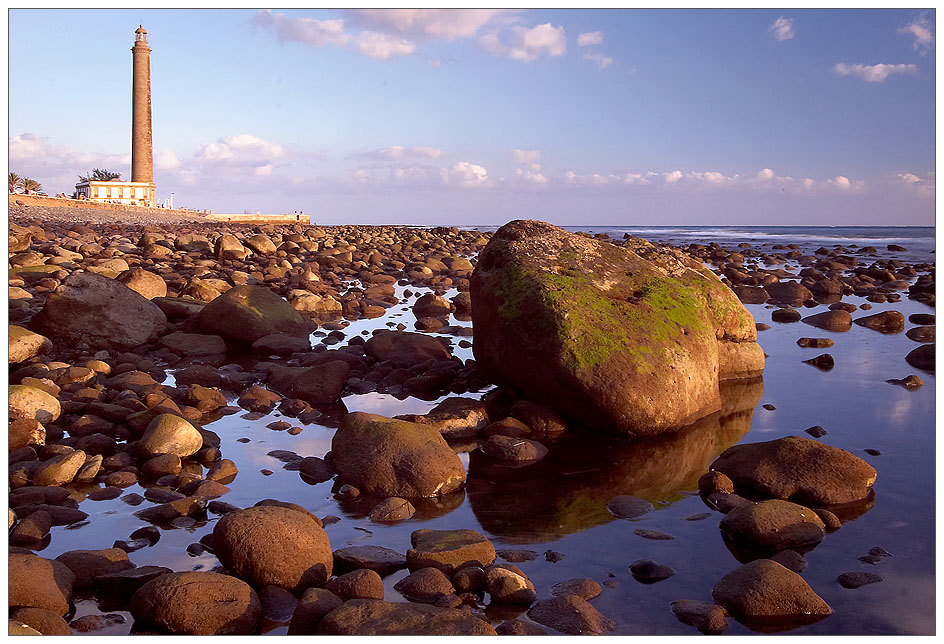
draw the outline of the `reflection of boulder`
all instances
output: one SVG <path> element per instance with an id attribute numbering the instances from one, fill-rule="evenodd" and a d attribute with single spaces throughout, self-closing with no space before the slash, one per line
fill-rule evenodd
<path id="1" fill-rule="evenodd" d="M 741 439 L 750 429 L 753 412 L 763 393 L 763 380 L 722 382 L 723 410 L 675 433 L 629 441 L 577 431 L 568 432 L 551 444 L 548 456 L 536 464 L 521 468 L 503 467 L 478 450 L 471 453 L 466 488 L 472 510 L 483 528 L 507 542 L 527 543 L 545 541 L 581 531 L 615 519 L 606 508 L 606 503 L 615 496 L 629 494 L 652 501 L 671 502 L 680 499 L 682 490 L 696 490 L 698 478 L 705 473 L 715 456 Z"/>
<path id="2" fill-rule="evenodd" d="M 446 515 L 461 506 L 465 499 L 466 495 L 463 489 L 439 496 L 427 498 L 412 498 L 409 502 L 416 508 L 412 519 L 423 521 Z M 361 494 L 355 497 L 337 496 L 335 498 L 341 510 L 348 515 L 358 518 L 367 517 L 381 499 L 380 497 Z M 334 488 L 340 488 L 340 484 L 336 484 Z"/>

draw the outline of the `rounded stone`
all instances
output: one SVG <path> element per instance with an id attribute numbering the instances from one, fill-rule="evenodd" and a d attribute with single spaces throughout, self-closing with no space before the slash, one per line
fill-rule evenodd
<path id="1" fill-rule="evenodd" d="M 61 413 L 61 406 L 59 401 L 52 395 L 40 389 L 24 385 L 10 385 L 8 392 L 8 414 L 10 418 L 21 419 L 33 419 L 45 425 L 58 419 Z"/>
<path id="2" fill-rule="evenodd" d="M 232 576 L 211 572 L 197 572 L 173 573 L 162 575 L 146 583 L 137 590 L 130 600 L 130 611 L 136 622 L 173 634 L 184 635 L 226 635 L 249 634 L 254 631 L 261 615 L 261 603 L 255 591 L 245 582 Z"/>
<path id="3" fill-rule="evenodd" d="M 154 456 L 162 454 L 172 454 L 184 459 L 198 452 L 203 447 L 203 437 L 199 430 L 184 418 L 173 414 L 160 414 L 150 421 L 142 437 L 138 442 L 138 447 L 142 452 Z"/>
<path id="4" fill-rule="evenodd" d="M 380 575 L 375 571 L 367 569 L 353 571 L 332 579 L 326 584 L 325 589 L 333 593 L 345 601 L 352 599 L 384 599 L 384 586 Z"/>
<path id="5" fill-rule="evenodd" d="M 295 591 L 314 586 L 321 586 L 330 578 L 333 565 L 333 556 L 328 538 L 317 519 L 306 513 L 287 507 L 265 505 L 229 512 L 219 520 L 213 532 L 215 553 L 226 569 L 255 585 L 271 584 Z"/>
<path id="6" fill-rule="evenodd" d="M 766 550 L 776 551 L 812 545 L 821 541 L 825 534 L 825 525 L 815 511 L 800 505 L 779 499 L 772 499 L 739 507 L 726 514 L 720 524 L 721 530 L 735 541 L 742 544 Z"/>

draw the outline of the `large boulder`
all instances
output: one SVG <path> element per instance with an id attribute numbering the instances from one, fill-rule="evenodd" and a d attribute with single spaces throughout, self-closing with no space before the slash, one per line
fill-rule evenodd
<path id="1" fill-rule="evenodd" d="M 679 251 L 631 238 L 623 247 L 569 233 L 541 221 L 513 221 L 497 231 L 482 253 L 471 279 L 472 314 L 476 335 L 473 349 L 478 365 L 499 384 L 514 386 L 530 400 L 541 402 L 581 424 L 624 434 L 649 435 L 679 428 L 720 409 L 719 380 L 756 376 L 763 371 L 764 353 L 756 342 L 756 323 L 737 298 L 711 271 Z"/>
<path id="2" fill-rule="evenodd" d="M 340 398 L 350 370 L 349 364 L 343 360 L 335 360 L 308 367 L 290 367 L 275 365 L 268 370 L 266 383 L 269 388 L 291 398 L 300 399 L 312 404 L 323 404 L 330 403 Z"/>
<path id="3" fill-rule="evenodd" d="M 805 437 L 790 436 L 772 441 L 737 445 L 727 449 L 711 464 L 711 468 L 728 476 L 739 491 L 752 491 L 769 497 L 793 501 L 804 505 L 819 506 L 853 502 L 867 497 L 876 479 L 876 471 L 868 463 L 849 452 Z"/>
<path id="4" fill-rule="evenodd" d="M 203 447 L 203 437 L 199 430 L 184 418 L 173 414 L 159 414 L 149 422 L 138 444 L 138 450 L 150 456 L 161 454 L 174 454 L 181 458 L 193 455 Z"/>
<path id="5" fill-rule="evenodd" d="M 813 510 L 800 505 L 779 499 L 770 499 L 757 503 L 748 503 L 735 508 L 725 515 L 720 524 L 720 529 L 737 543 L 749 548 L 774 551 L 810 546 L 821 541 L 825 534 L 825 527 L 823 522 Z"/>
<path id="6" fill-rule="evenodd" d="M 435 635 L 446 636 L 469 635 L 495 635 L 495 631 L 487 622 L 467 612 L 452 608 L 444 608 L 423 604 L 391 603 L 374 599 L 352 599 L 325 615 L 318 625 L 316 632 L 320 635 Z"/>
<path id="7" fill-rule="evenodd" d="M 364 493 L 384 497 L 395 496 L 409 498 L 438 496 L 460 489 L 465 481 L 465 471 L 460 459 L 436 429 L 431 426 L 360 412 L 346 414 L 332 440 L 331 462 L 341 481 L 354 485 Z"/>
<path id="8" fill-rule="evenodd" d="M 135 267 L 120 273 L 115 279 L 144 297 L 149 300 L 166 297 L 167 289 L 164 279 L 155 274 L 138 267 Z"/>
<path id="9" fill-rule="evenodd" d="M 217 573 L 200 571 L 164 574 L 146 583 L 135 592 L 130 601 L 130 611 L 136 623 L 146 627 L 152 627 L 172 634 L 191 635 L 205 635 L 250 634 L 254 631 L 261 614 L 261 603 L 255 591 L 246 583 L 234 577 Z"/>
<path id="10" fill-rule="evenodd" d="M 309 323 L 284 300 L 271 290 L 262 286 L 242 285 L 233 288 L 218 297 L 204 307 L 197 315 L 196 319 L 201 330 L 205 333 L 218 335 L 228 340 L 250 344 L 262 337 L 277 333 L 287 333 L 295 335 L 306 335 L 309 331 Z"/>
<path id="11" fill-rule="evenodd" d="M 316 519 L 306 512 L 274 505 L 263 505 L 229 512 L 220 519 L 213 532 L 215 554 L 227 570 L 257 586 L 269 584 L 295 591 L 324 584 L 332 574 L 333 556 L 328 537 Z"/>
<path id="12" fill-rule="evenodd" d="M 32 320 L 31 327 L 36 331 L 65 346 L 120 349 L 125 350 L 145 343 L 159 334 L 167 324 L 166 316 L 159 307 L 141 295 L 118 281 L 92 273 L 79 273 L 71 276 L 47 297 L 44 307 Z"/>

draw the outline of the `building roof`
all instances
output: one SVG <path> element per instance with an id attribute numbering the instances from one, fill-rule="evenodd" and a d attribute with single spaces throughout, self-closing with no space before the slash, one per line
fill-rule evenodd
<path id="1" fill-rule="evenodd" d="M 134 32 L 137 33 L 142 33 L 146 34 L 147 32 L 143 27 L 143 25 L 139 25 L 139 28 Z"/>

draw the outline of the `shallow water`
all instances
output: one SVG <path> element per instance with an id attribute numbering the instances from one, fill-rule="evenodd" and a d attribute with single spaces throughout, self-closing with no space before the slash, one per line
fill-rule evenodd
<path id="1" fill-rule="evenodd" d="M 533 580 L 540 599 L 549 598 L 551 585 L 575 577 L 589 577 L 607 585 L 591 604 L 616 623 L 615 634 L 697 634 L 696 630 L 677 621 L 668 607 L 676 599 L 710 600 L 712 585 L 740 564 L 722 540 L 718 525 L 723 515 L 709 509 L 695 493 L 697 479 L 720 452 L 735 443 L 774 440 L 819 424 L 829 432 L 821 441 L 850 451 L 872 464 L 878 473 L 873 504 L 805 555 L 808 565 L 801 575 L 834 610 L 832 615 L 814 624 L 788 630 L 792 634 L 932 634 L 935 627 L 934 375 L 911 368 L 903 357 L 917 345 L 902 334 L 886 335 L 855 325 L 846 333 L 825 332 L 802 323 L 772 323 L 767 305 L 747 305 L 757 321 L 772 325 L 757 336 L 768 357 L 763 381 L 727 383 L 724 389 L 724 410 L 675 435 L 634 442 L 573 432 L 550 446 L 550 455 L 538 464 L 518 469 L 489 466 L 478 452 L 460 454 L 469 474 L 466 489 L 434 502 L 417 503 L 417 516 L 393 527 L 372 523 L 365 518 L 373 502 L 341 501 L 332 493 L 332 481 L 310 486 L 268 452 L 288 449 L 302 456 L 324 456 L 335 430 L 311 423 L 297 436 L 264 427 L 281 416 L 276 412 L 254 421 L 239 413 L 206 425 L 221 436 L 223 457 L 233 460 L 241 470 L 222 500 L 245 508 L 266 497 L 297 503 L 319 516 L 338 515 L 342 521 L 325 527 L 334 549 L 352 545 L 381 545 L 405 553 L 416 528 L 472 528 L 485 534 L 499 550 L 508 548 L 533 550 L 536 559 L 516 564 Z M 106 548 L 146 524 L 130 514 L 134 509 L 119 500 L 80 503 L 92 522 L 77 529 L 53 528 L 51 544 L 38 554 L 52 558 L 68 550 Z M 206 520 L 184 529 L 162 529 L 158 544 L 128 554 L 136 565 L 157 564 L 177 570 L 210 570 L 219 563 L 210 553 L 190 557 L 185 548 L 213 529 L 217 517 L 211 513 Z M 438 402 L 373 393 L 344 398 L 346 409 L 392 415 L 425 412 Z M 632 522 L 615 518 L 604 508 L 607 501 L 618 494 L 631 494 L 651 500 L 657 509 Z M 652 559 L 675 568 L 677 575 L 651 586 L 634 581 L 627 567 L 638 559 Z M 354 322 L 344 331 L 347 337 L 400 321 L 412 328 L 413 316 L 403 303 L 381 318 Z M 116 611 L 128 621 L 97 633 L 129 633 L 132 619 L 117 606 L 97 606 L 93 599 L 78 599 L 75 615 Z M 835 576 L 848 571 L 876 572 L 885 580 L 853 591 L 840 587 Z M 897 303 L 874 304 L 872 310 L 852 313 L 854 318 L 887 310 L 933 313 L 933 309 L 904 297 Z M 526 607 L 490 607 L 484 613 L 494 624 L 523 615 Z M 795 342 L 801 336 L 834 338 L 836 344 L 830 349 L 800 349 Z M 826 351 L 835 357 L 836 367 L 827 373 L 801 362 Z M 913 393 L 884 381 L 916 373 L 926 384 Z M 895 555 L 873 566 L 856 559 L 877 545 Z M 403 601 L 392 585 L 408 574 L 405 569 L 384 579 L 388 601 Z M 651 541 L 633 533 L 638 527 L 669 533 L 674 540 Z M 728 634 L 753 632 L 730 617 Z M 552 564 L 542 554 L 551 549 L 564 557 Z M 804 317 L 828 309 L 823 305 L 803 310 Z M 288 627 L 274 625 L 267 633 L 284 633 Z M 862 305 L 863 298 L 845 297 L 843 301 Z M 863 452 L 866 447 L 881 451 L 878 457 Z M 465 348 L 456 352 L 465 359 L 472 354 Z M 144 493 L 137 484 L 124 492 Z M 688 520 L 706 512 L 707 518 Z"/>

